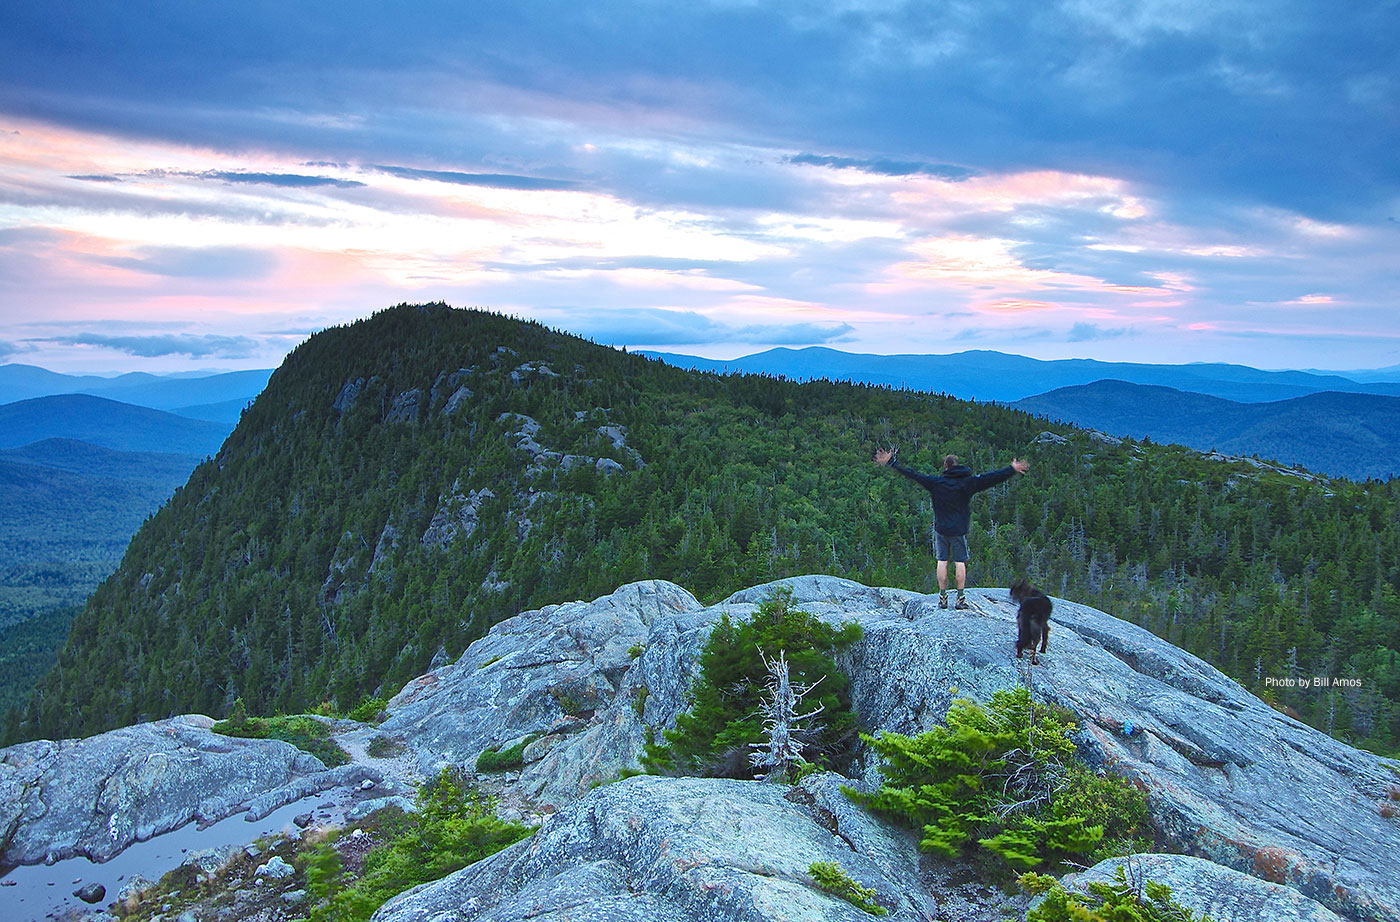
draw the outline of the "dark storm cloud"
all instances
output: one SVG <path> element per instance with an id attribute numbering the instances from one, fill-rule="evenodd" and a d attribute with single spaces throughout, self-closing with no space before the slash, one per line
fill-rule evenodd
<path id="1" fill-rule="evenodd" d="M 23 4 L 11 11 L 0 39 L 0 111 L 162 138 L 320 148 L 328 161 L 402 156 L 468 163 L 489 152 L 490 138 L 474 138 L 496 118 L 555 119 L 673 140 L 711 135 L 807 150 L 873 170 L 956 163 L 973 172 L 1037 168 L 1116 173 L 1159 185 L 1234 196 L 1326 215 L 1352 212 L 1392 198 L 1400 182 L 1392 166 L 1400 135 L 1392 104 L 1399 89 L 1391 36 L 1400 33 L 1400 6 L 1249 0 L 1228 4 L 1141 2 L 1110 7 L 1081 0 L 1041 3 L 988 0 L 974 4 L 648 3 L 419 4 L 400 7 L 350 0 L 340 3 L 169 4 L 132 16 L 122 7 Z M 557 188 L 557 180 L 465 169 L 459 182 L 525 182 L 507 188 Z"/>

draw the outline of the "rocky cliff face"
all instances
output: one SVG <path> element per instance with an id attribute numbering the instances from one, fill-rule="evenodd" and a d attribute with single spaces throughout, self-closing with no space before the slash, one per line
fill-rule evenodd
<path id="1" fill-rule="evenodd" d="M 672 727 L 698 670 L 698 654 L 721 613 L 744 619 L 780 584 L 808 611 L 831 622 L 859 621 L 864 638 L 841 655 L 855 709 L 866 729 L 916 733 L 940 721 L 955 695 L 982 699 L 1020 682 L 1077 715 L 1084 758 L 1141 784 L 1156 820 L 1177 850 L 1209 861 L 1165 868 L 1222 918 L 1248 918 L 1260 899 L 1303 918 L 1400 919 L 1400 822 L 1387 807 L 1400 790 L 1400 765 L 1343 745 L 1275 711 L 1211 667 L 1144 631 L 1093 609 L 1056 599 L 1049 653 L 1036 668 L 1014 657 L 1015 609 L 1003 590 L 970 590 L 971 611 L 939 610 L 930 596 L 812 575 L 744 591 L 708 607 L 664 580 L 630 584 L 601 599 L 546 607 L 505 620 L 453 662 L 412 681 L 388 704 L 389 717 L 375 732 L 405 741 L 423 776 L 449 764 L 471 767 L 481 752 L 528 740 L 520 769 L 480 780 L 547 819 L 538 835 L 449 878 L 400 896 L 377 917 L 395 922 L 451 916 L 487 920 L 576 917 L 575 907 L 600 920 L 864 918 L 862 911 L 816 890 L 807 872 L 812 861 L 832 861 L 875 893 L 894 918 L 998 919 L 1018 909 L 937 883 L 906 833 L 858 810 L 836 792 L 835 776 L 820 776 L 794 788 L 751 782 L 646 777 L 616 780 L 637 762 L 647 736 Z M 50 853 L 109 854 L 123 843 L 185 821 L 269 801 L 329 780 L 333 774 L 282 744 L 214 738 L 189 719 L 130 728 L 77 743 L 33 743 L 0 752 L 6 861 L 39 861 Z M 857 782 L 875 784 L 879 767 L 869 760 L 856 764 Z M 364 767 L 337 768 L 351 784 Z"/>

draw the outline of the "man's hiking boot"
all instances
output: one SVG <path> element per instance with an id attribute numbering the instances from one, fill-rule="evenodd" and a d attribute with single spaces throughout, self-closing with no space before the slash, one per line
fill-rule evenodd
<path id="1" fill-rule="evenodd" d="M 946 594 L 941 594 L 939 598 L 938 607 L 941 609 L 946 609 L 949 607 L 948 603 L 948 599 Z"/>
<path id="2" fill-rule="evenodd" d="M 969 610 L 971 607 L 966 598 L 961 596 L 959 596 L 954 607 L 958 610 Z"/>

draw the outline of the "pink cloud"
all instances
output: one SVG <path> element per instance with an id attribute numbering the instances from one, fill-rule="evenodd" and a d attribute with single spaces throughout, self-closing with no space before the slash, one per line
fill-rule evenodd
<path id="1" fill-rule="evenodd" d="M 1050 302 L 1033 300 L 1008 298 L 986 303 L 980 306 L 988 310 L 999 312 L 1022 312 L 1060 309 L 1062 305 Z"/>

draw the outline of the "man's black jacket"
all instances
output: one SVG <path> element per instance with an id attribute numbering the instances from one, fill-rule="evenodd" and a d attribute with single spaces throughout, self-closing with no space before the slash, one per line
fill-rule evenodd
<path id="1" fill-rule="evenodd" d="M 941 476 L 933 476 L 914 471 L 892 458 L 889 466 L 918 483 L 930 492 L 933 499 L 935 514 L 935 530 L 940 534 L 951 537 L 966 535 L 970 527 L 970 499 L 976 493 L 990 488 L 1011 478 L 1017 472 L 1010 466 L 975 476 L 964 464 L 944 470 Z"/>

